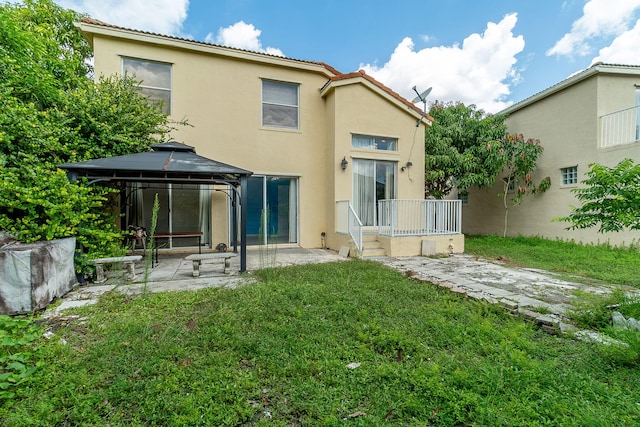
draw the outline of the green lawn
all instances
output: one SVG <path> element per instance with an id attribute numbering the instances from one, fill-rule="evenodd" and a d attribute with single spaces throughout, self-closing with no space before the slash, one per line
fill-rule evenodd
<path id="1" fill-rule="evenodd" d="M 623 349 L 585 343 L 542 333 L 531 324 L 492 305 L 459 296 L 437 287 L 407 278 L 375 262 L 357 261 L 271 269 L 259 273 L 260 282 L 233 290 L 217 289 L 127 297 L 115 293 L 104 297 L 98 305 L 77 312 L 86 319 L 57 324 L 56 337 L 39 344 L 40 369 L 18 391 L 18 396 L 0 406 L 0 419 L 5 426 L 79 425 L 236 426 L 266 425 L 441 426 L 579 426 L 640 425 L 640 366 L 636 355 Z M 353 370 L 346 366 L 354 362 L 360 365 Z"/>
<path id="2" fill-rule="evenodd" d="M 640 288 L 640 253 L 637 246 L 626 248 L 615 248 L 608 245 L 584 245 L 576 243 L 532 237 L 521 237 L 505 238 L 494 236 L 473 236 L 465 238 L 465 252 L 488 258 L 498 258 L 528 267 L 539 268 L 563 274 L 579 275 L 588 278 L 600 280 L 615 284 L 627 285 Z"/>

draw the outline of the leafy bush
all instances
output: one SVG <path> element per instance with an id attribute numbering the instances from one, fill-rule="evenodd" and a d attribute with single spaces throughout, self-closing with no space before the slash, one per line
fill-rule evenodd
<path id="1" fill-rule="evenodd" d="M 75 236 L 87 251 L 95 255 L 114 254 L 119 250 L 121 235 L 116 225 L 117 214 L 111 207 L 113 190 L 80 182 L 71 184 L 64 173 L 56 167 L 60 164 L 147 151 L 149 145 L 165 139 L 174 128 L 159 108 L 148 103 L 146 98 L 139 95 L 136 81 L 131 78 L 101 77 L 95 82 L 90 78 L 91 67 L 87 64 L 91 54 L 91 47 L 74 25 L 82 16 L 73 11 L 60 8 L 50 0 L 27 0 L 21 3 L 0 5 L 0 228 L 22 241 L 29 242 Z"/>

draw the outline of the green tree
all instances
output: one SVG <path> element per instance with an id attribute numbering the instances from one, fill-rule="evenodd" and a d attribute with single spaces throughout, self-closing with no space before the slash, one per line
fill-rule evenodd
<path id="1" fill-rule="evenodd" d="M 166 139 L 173 128 L 159 108 L 150 104 L 137 91 L 137 82 L 128 78 L 101 78 L 95 83 L 91 77 L 92 68 L 89 64 L 92 49 L 72 23 L 82 18 L 76 12 L 60 8 L 50 0 L 26 0 L 21 4 L 0 4 L 0 174 L 2 178 L 0 198 L 0 229 L 9 232 L 22 241 L 28 242 L 75 236 L 90 252 L 111 253 L 121 243 L 121 235 L 112 212 L 108 207 L 113 189 L 69 182 L 63 172 L 56 168 L 57 164 L 132 153 L 147 150 L 150 144 Z"/>
<path id="2" fill-rule="evenodd" d="M 481 188 L 492 186 L 503 165 L 501 156 L 496 156 L 497 151 L 488 148 L 499 146 L 506 133 L 505 117 L 501 115 L 489 115 L 472 105 L 466 106 L 461 103 L 435 103 L 430 109 L 429 113 L 434 119 L 433 125 L 427 131 L 425 141 L 425 195 L 439 199 L 445 197 L 455 188 L 462 192 L 473 186 Z"/>
<path id="3" fill-rule="evenodd" d="M 599 164 L 590 164 L 590 169 L 587 173 L 587 179 L 581 182 L 588 187 L 574 189 L 573 191 L 582 204 L 579 208 L 574 206 L 570 215 L 556 219 L 573 224 L 567 229 L 580 229 L 597 227 L 600 233 L 622 231 L 626 229 L 640 230 L 640 164 L 636 164 L 628 158 L 623 160 L 614 167 L 609 167 Z"/>
<path id="4" fill-rule="evenodd" d="M 543 151 L 540 141 L 536 139 L 526 139 L 520 134 L 508 134 L 503 139 L 500 144 L 494 147 L 487 147 L 488 151 L 496 151 L 495 157 L 498 164 L 502 164 L 501 172 L 506 176 L 502 179 L 503 191 L 500 195 L 503 200 L 503 206 L 505 210 L 504 219 L 503 237 L 506 237 L 508 225 L 508 215 L 511 207 L 521 204 L 525 196 L 532 195 L 546 191 L 552 185 L 549 177 L 544 178 L 536 185 L 533 179 L 532 174 L 537 167 L 538 160 Z"/>
<path id="5" fill-rule="evenodd" d="M 538 140 L 526 139 L 521 135 L 508 134 L 504 115 L 490 115 L 472 105 L 466 106 L 461 103 L 434 103 L 429 113 L 434 119 L 434 123 L 426 133 L 425 142 L 425 193 L 427 197 L 443 198 L 455 188 L 462 192 L 472 187 L 485 188 L 494 186 L 497 176 L 504 176 L 502 197 L 505 210 L 503 235 L 507 234 L 509 207 L 518 206 L 526 195 L 539 193 L 547 190 L 551 183 L 548 177 L 535 184 L 532 178 L 532 172 L 536 169 L 538 160 L 543 150 Z"/>

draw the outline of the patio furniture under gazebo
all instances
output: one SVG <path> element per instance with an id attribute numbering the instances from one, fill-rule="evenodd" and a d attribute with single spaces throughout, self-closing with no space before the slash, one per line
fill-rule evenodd
<path id="1" fill-rule="evenodd" d="M 232 190 L 230 196 L 233 208 L 232 221 L 233 230 L 232 242 L 233 248 L 237 253 L 238 219 L 237 209 L 247 202 L 247 181 L 253 172 L 196 155 L 194 147 L 173 141 L 172 142 L 152 144 L 153 151 L 58 165 L 59 168 L 66 170 L 70 180 L 74 181 L 80 178 L 87 178 L 90 183 L 105 182 L 115 182 L 120 183 L 122 201 L 126 199 L 126 183 L 187 184 L 228 185 Z M 246 271 L 246 209 L 241 208 L 239 224 L 240 230 L 240 272 Z M 122 229 L 126 230 L 126 224 L 122 223 Z M 122 209 L 126 208 L 122 202 Z"/>

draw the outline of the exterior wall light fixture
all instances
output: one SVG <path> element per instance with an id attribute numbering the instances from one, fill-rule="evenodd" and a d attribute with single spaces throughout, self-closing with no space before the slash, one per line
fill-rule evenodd
<path id="1" fill-rule="evenodd" d="M 340 164 L 342 170 L 346 170 L 346 169 L 348 165 L 348 161 L 346 159 L 346 155 L 342 160 Z"/>

